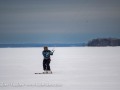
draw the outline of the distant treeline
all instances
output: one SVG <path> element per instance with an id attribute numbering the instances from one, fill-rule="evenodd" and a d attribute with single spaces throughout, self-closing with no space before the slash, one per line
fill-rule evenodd
<path id="1" fill-rule="evenodd" d="M 94 39 L 88 42 L 88 46 L 120 46 L 120 39 L 114 38 L 96 38 L 98 39 Z"/>

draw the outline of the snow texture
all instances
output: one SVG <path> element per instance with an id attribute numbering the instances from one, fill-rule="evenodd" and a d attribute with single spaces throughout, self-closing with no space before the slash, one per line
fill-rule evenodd
<path id="1" fill-rule="evenodd" d="M 54 54 L 51 58 L 51 68 L 53 72 L 53 74 L 38 74 L 36 75 L 35 73 L 43 72 L 42 63 L 43 59 L 42 52 L 43 48 L 39 48 L 0 48 L 0 90 L 120 90 L 120 47 L 56 47 L 55 50 Z M 52 50 L 52 46 L 48 49 Z"/>

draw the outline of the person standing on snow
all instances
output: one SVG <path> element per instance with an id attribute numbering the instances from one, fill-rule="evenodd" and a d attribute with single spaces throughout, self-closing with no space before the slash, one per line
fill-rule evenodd
<path id="1" fill-rule="evenodd" d="M 54 50 L 53 52 L 47 49 L 49 48 L 46 46 L 44 46 L 44 49 L 42 53 L 44 58 L 43 61 L 43 68 L 44 72 L 42 73 L 52 73 L 51 69 L 50 68 L 50 64 L 51 60 L 50 55 L 53 55 Z"/>

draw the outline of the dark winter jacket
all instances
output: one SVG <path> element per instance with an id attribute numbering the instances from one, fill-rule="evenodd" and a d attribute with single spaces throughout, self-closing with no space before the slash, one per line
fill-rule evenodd
<path id="1" fill-rule="evenodd" d="M 52 54 L 54 53 L 49 50 L 44 50 L 42 53 L 44 57 L 44 59 L 50 59 L 50 55 L 54 55 Z"/>

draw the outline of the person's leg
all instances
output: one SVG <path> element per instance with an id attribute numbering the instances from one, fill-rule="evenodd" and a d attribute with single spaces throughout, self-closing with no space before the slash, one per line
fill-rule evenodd
<path id="1" fill-rule="evenodd" d="M 50 71 L 51 70 L 50 67 L 50 61 L 52 60 L 48 59 L 46 64 L 47 66 L 47 70 Z"/>
<path id="2" fill-rule="evenodd" d="M 44 71 L 47 70 L 46 61 L 44 58 L 43 63 L 43 69 Z"/>

